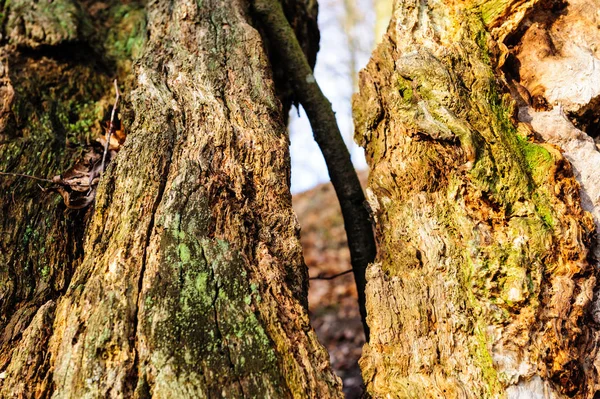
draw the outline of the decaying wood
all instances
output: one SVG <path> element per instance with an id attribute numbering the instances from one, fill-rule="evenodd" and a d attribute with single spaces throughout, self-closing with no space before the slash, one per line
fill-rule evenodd
<path id="1" fill-rule="evenodd" d="M 600 386 L 597 367 L 598 325 L 590 313 L 598 273 L 590 259 L 595 226 L 584 197 L 595 184 L 584 176 L 598 175 L 597 150 L 590 139 L 568 121 L 570 115 L 594 104 L 595 94 L 583 87 L 594 86 L 593 72 L 586 76 L 580 63 L 596 65 L 597 36 L 584 34 L 597 7 L 588 2 L 494 1 L 410 1 L 396 1 L 393 19 L 386 36 L 361 77 L 360 94 L 353 99 L 357 140 L 364 146 L 371 169 L 367 194 L 377 222 L 378 259 L 367 271 L 367 307 L 371 336 L 360 362 L 369 393 L 375 397 L 428 398 L 593 398 Z M 587 148 L 580 171 L 571 146 Z M 560 81 L 550 81 L 558 66 L 564 69 Z M 554 144 L 540 142 L 543 137 L 564 148 L 565 154 Z M 567 158 L 574 160 L 575 175 Z M 572 142 L 560 141 L 570 135 Z"/>
<path id="2" fill-rule="evenodd" d="M 567 3 L 558 3 L 554 8 L 538 9 L 523 21 L 519 41 L 514 39 L 509 54 L 513 57 L 514 64 L 507 63 L 506 69 L 508 74 L 518 74 L 518 80 L 532 97 L 532 101 L 519 103 L 518 120 L 530 124 L 534 132 L 545 141 L 559 146 L 573 167 L 576 178 L 581 185 L 582 207 L 593 214 L 596 225 L 596 237 L 600 237 L 600 164 L 600 153 L 596 144 L 600 133 L 600 31 L 598 27 L 600 23 L 600 0 L 572 0 Z M 600 260 L 600 245 L 594 245 L 594 257 Z M 541 103 L 544 107 L 535 107 Z"/>

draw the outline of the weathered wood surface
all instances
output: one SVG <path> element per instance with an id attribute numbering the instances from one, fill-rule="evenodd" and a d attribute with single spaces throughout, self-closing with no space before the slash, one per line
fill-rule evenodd
<path id="1" fill-rule="evenodd" d="M 598 7 L 595 2 L 487 1 L 409 1 L 396 1 L 391 27 L 361 77 L 360 92 L 354 99 L 356 138 L 365 148 L 371 170 L 367 192 L 377 225 L 378 261 L 367 270 L 367 307 L 371 338 L 360 360 L 367 389 L 375 397 L 426 398 L 592 398 L 600 387 L 597 367 L 598 323 L 589 313 L 596 286 L 597 272 L 591 259 L 595 226 L 592 216 L 581 207 L 597 213 L 597 200 L 598 152 L 591 139 L 572 125 L 587 128 L 575 115 L 587 107 L 597 114 L 595 73 L 583 74 L 584 66 L 597 65 L 597 30 L 590 36 L 585 31 L 597 29 Z M 561 141 L 567 133 L 586 146 L 587 155 L 571 150 L 572 141 Z M 547 35 L 544 48 L 530 37 Z M 561 146 L 565 152 L 551 144 L 541 142 L 542 137 Z M 561 80 L 551 73 L 561 66 Z M 573 160 L 577 182 L 569 159 Z"/>
<path id="2" fill-rule="evenodd" d="M 328 356 L 309 325 L 306 304 L 307 275 L 298 238 L 298 225 L 290 205 L 288 144 L 281 101 L 290 102 L 281 80 L 276 91 L 264 44 L 246 1 L 206 1 L 112 2 L 56 0 L 52 2 L 11 1 L 5 9 L 2 134 L 0 169 L 48 177 L 66 169 L 77 157 L 76 147 L 100 134 L 99 121 L 114 97 L 110 81 L 117 75 L 124 94 L 123 123 L 128 132 L 128 140 L 101 180 L 95 207 L 87 212 L 64 210 L 60 197 L 42 196 L 34 183 L 15 179 L 2 179 L 1 293 L 2 327 L 0 363 L 0 396 L 72 398 L 97 397 L 340 397 L 341 384 L 330 368 Z M 304 47 L 314 61 L 315 3 L 289 0 L 284 3 Z"/>

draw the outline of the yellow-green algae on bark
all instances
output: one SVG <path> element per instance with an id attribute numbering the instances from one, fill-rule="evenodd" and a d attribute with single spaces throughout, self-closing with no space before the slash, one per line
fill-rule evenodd
<path id="1" fill-rule="evenodd" d="M 371 170 L 367 195 L 374 213 L 379 250 L 378 259 L 367 271 L 367 312 L 372 335 L 360 362 L 368 392 L 375 397 L 424 398 L 492 398 L 511 397 L 508 387 L 540 379 L 541 386 L 556 397 L 592 397 L 588 387 L 598 377 L 581 350 L 595 331 L 584 324 L 585 313 L 593 295 L 597 275 L 587 259 L 593 223 L 591 216 L 580 208 L 579 188 L 570 167 L 556 147 L 534 143 L 528 126 L 513 123 L 514 105 L 494 74 L 498 47 L 484 25 L 500 15 L 511 18 L 510 10 L 518 2 L 476 2 L 396 1 L 391 27 L 361 77 L 360 92 L 353 100 L 357 141 L 365 148 Z"/>

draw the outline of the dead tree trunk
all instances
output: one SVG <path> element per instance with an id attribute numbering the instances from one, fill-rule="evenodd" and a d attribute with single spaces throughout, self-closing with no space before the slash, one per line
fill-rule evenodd
<path id="1" fill-rule="evenodd" d="M 120 116 L 128 139 L 102 178 L 93 209 L 67 210 L 57 194 L 42 194 L 34 181 L 2 177 L 0 249 L 0 397 L 72 398 L 93 397 L 340 397 L 340 380 L 331 373 L 328 357 L 309 324 L 306 306 L 307 275 L 298 239 L 298 226 L 290 204 L 288 141 L 283 117 L 289 102 L 284 84 L 276 86 L 264 42 L 246 1 L 186 0 L 143 2 L 53 0 L 36 2 L 13 0 L 3 8 L 0 171 L 50 177 L 67 169 L 102 129 L 100 122 L 113 101 L 112 78 L 118 77 L 125 100 Z M 316 6 L 311 1 L 287 0 L 283 5 L 305 49 L 314 63 Z"/>
<path id="2" fill-rule="evenodd" d="M 368 391 L 373 397 L 428 398 L 595 398 L 600 387 L 598 372 L 598 318 L 593 316 L 597 269 L 592 252 L 600 202 L 600 155 L 590 135 L 598 134 L 599 62 L 598 1 L 462 1 L 413 0 L 397 1 L 388 33 L 361 77 L 360 93 L 354 99 L 356 138 L 365 148 L 371 170 L 367 192 L 376 222 L 379 259 L 367 271 L 367 308 L 371 337 L 360 362 Z"/>

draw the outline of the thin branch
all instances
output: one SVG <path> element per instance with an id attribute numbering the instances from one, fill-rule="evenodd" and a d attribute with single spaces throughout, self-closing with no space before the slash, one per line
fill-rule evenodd
<path id="1" fill-rule="evenodd" d="M 322 274 L 318 274 L 320 275 L 314 277 L 310 277 L 309 280 L 332 280 L 336 278 L 347 274 L 352 272 L 353 270 L 354 269 L 350 269 L 345 271 L 334 275 L 328 276 L 323 276 Z"/>
<path id="2" fill-rule="evenodd" d="M 72 186 L 85 187 L 93 186 L 93 184 L 78 183 L 76 184 L 70 183 L 62 179 L 47 179 L 25 174 L 18 173 L 0 172 L 0 175 L 8 176 L 21 177 L 28 178 L 34 180 L 53 184 L 63 186 L 74 187 Z M 44 190 L 38 183 L 38 187 L 43 190 Z"/>
<path id="3" fill-rule="evenodd" d="M 35 180 L 50 183 L 55 184 L 58 183 L 54 181 L 49 179 L 41 178 L 34 176 L 24 174 L 16 173 L 0 172 L 0 175 L 8 176 L 23 177 Z"/>
<path id="4" fill-rule="evenodd" d="M 324 156 L 330 177 L 338 198 L 343 216 L 358 294 L 358 302 L 366 338 L 369 340 L 369 330 L 366 321 L 365 291 L 366 285 L 366 267 L 374 260 L 376 253 L 375 241 L 363 191 L 351 161 L 350 154 L 341 135 L 331 104 L 323 94 L 314 77 L 313 73 L 292 29 L 287 20 L 279 0 L 254 0 L 254 9 L 266 30 L 272 49 L 278 52 L 290 81 L 293 86 L 295 96 L 303 106 L 310 121 L 314 137 Z"/>
<path id="5" fill-rule="evenodd" d="M 115 92 L 116 91 L 115 101 L 112 109 L 110 122 L 107 136 L 103 154 L 101 168 L 100 170 L 102 174 L 105 169 L 105 162 L 108 151 L 110 145 L 110 141 L 112 134 L 114 134 L 116 130 L 116 112 L 118 105 L 120 97 L 120 93 L 118 87 L 117 78 L 114 81 Z"/>

